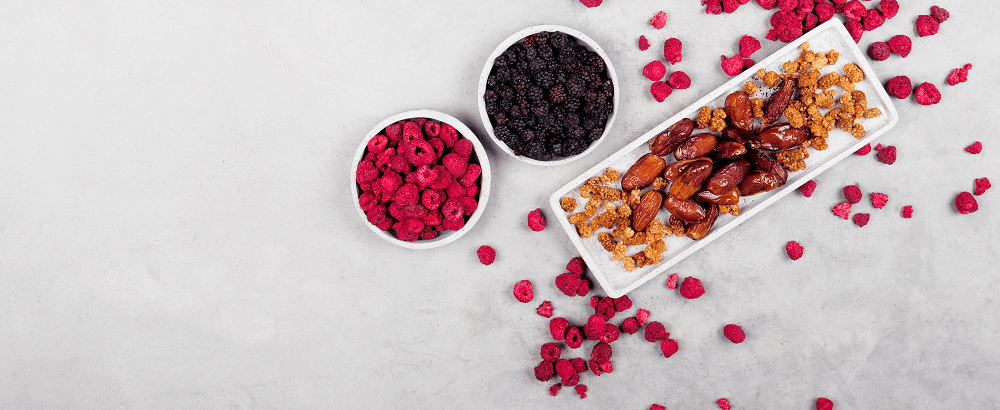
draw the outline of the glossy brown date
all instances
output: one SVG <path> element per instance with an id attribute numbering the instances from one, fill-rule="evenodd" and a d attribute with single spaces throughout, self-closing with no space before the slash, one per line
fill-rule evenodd
<path id="1" fill-rule="evenodd" d="M 793 127 L 788 123 L 783 123 L 765 127 L 758 132 L 756 141 L 751 142 L 751 147 L 774 151 L 783 150 L 801 145 L 806 139 L 806 132 L 804 128 L 798 127 Z"/>
<path id="2" fill-rule="evenodd" d="M 691 163 L 684 171 L 671 185 L 669 191 L 669 196 L 673 196 L 680 199 L 687 199 L 700 189 L 705 181 L 711 174 L 713 167 L 713 162 L 705 157 Z"/>
<path id="3" fill-rule="evenodd" d="M 718 218 L 719 214 L 718 207 L 714 205 L 709 205 L 705 218 L 695 223 L 688 225 L 685 235 L 695 240 L 701 240 L 706 236 Z"/>
<path id="4" fill-rule="evenodd" d="M 778 178 L 778 185 L 784 185 L 787 180 L 787 172 L 778 161 L 765 154 L 764 152 L 755 149 L 749 152 L 748 157 L 753 163 L 756 168 L 774 174 L 774 176 Z"/>
<path id="5" fill-rule="evenodd" d="M 715 135 L 708 133 L 700 133 L 690 137 L 676 149 L 674 156 L 678 161 L 697 158 L 705 156 L 712 152 L 717 146 L 718 140 Z"/>
<path id="6" fill-rule="evenodd" d="M 652 153 L 648 153 L 636 161 L 625 173 L 621 179 L 621 184 L 623 192 L 630 192 L 634 189 L 642 189 L 652 184 L 656 177 L 660 175 L 666 167 L 666 161 Z"/>
<path id="7" fill-rule="evenodd" d="M 674 151 L 691 135 L 694 129 L 695 125 L 694 121 L 688 118 L 683 118 L 652 139 L 649 144 L 650 151 L 657 156 L 665 156 Z"/>
<path id="8" fill-rule="evenodd" d="M 689 159 L 691 160 L 677 161 L 666 167 L 662 175 L 666 180 L 672 182 L 678 178 L 689 165 L 695 161 L 695 159 Z"/>
<path id="9" fill-rule="evenodd" d="M 728 127 L 722 130 L 721 139 L 725 140 L 741 142 L 742 143 L 747 143 L 756 140 L 756 134 L 751 131 L 738 129 L 733 127 Z"/>
<path id="10" fill-rule="evenodd" d="M 772 173 L 760 170 L 755 170 L 749 172 L 745 178 L 740 183 L 738 187 L 741 196 L 749 196 L 764 192 L 767 192 L 781 185 L 777 176 Z"/>
<path id="11" fill-rule="evenodd" d="M 792 99 L 796 91 L 796 81 L 793 79 L 783 79 L 779 87 L 778 91 L 773 94 L 766 105 L 763 120 L 764 124 L 769 124 L 779 119 L 783 114 L 789 103 Z"/>
<path id="12" fill-rule="evenodd" d="M 744 178 L 750 169 L 750 165 L 749 161 L 743 160 L 739 160 L 727 164 L 716 169 L 707 180 L 704 185 L 704 188 L 714 194 L 718 195 L 729 189 L 738 185 Z"/>
<path id="13" fill-rule="evenodd" d="M 724 104 L 724 109 L 731 123 L 736 127 L 743 130 L 752 130 L 754 119 L 752 112 L 750 100 L 746 93 L 741 90 L 737 90 L 726 97 Z"/>
<path id="14" fill-rule="evenodd" d="M 740 197 L 739 186 L 734 186 L 718 195 L 706 190 L 698 191 L 692 198 L 709 204 L 722 205 L 734 205 L 738 204 Z"/>
<path id="15" fill-rule="evenodd" d="M 745 144 L 735 141 L 720 141 L 716 147 L 713 156 L 717 158 L 730 159 L 739 157 L 745 154 L 747 151 Z"/>
<path id="16" fill-rule="evenodd" d="M 632 229 L 636 231 L 643 231 L 656 216 L 663 202 L 663 195 L 660 191 L 650 190 L 644 194 L 632 212 Z"/>
<path id="17" fill-rule="evenodd" d="M 663 207 L 673 215 L 685 222 L 692 223 L 702 220 L 707 214 L 705 208 L 695 200 L 678 198 L 669 194 L 663 202 Z"/>

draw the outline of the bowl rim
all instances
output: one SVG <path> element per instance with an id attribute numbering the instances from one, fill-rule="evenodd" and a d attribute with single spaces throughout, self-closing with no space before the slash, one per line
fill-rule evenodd
<path id="1" fill-rule="evenodd" d="M 368 132 L 359 145 L 352 160 L 349 181 L 352 197 L 353 207 L 364 225 L 381 238 L 389 242 L 402 247 L 412 249 L 427 249 L 439 247 L 455 241 L 469 231 L 481 217 L 484 211 L 490 195 L 491 177 L 491 171 L 488 156 L 484 147 L 479 139 L 471 129 L 458 119 L 446 113 L 428 109 L 416 109 L 395 114 L 379 122 Z M 444 233 L 432 240 L 403 241 L 380 229 L 369 222 L 357 199 L 360 194 L 358 185 L 356 181 L 357 165 L 364 156 L 368 141 L 388 126 L 401 120 L 423 117 L 452 125 L 464 137 L 472 143 L 482 171 L 477 210 L 473 213 L 460 230 Z"/>
<path id="2" fill-rule="evenodd" d="M 539 166 L 554 166 L 569 163 L 579 159 L 594 151 L 606 138 L 609 134 L 619 109 L 620 84 L 615 70 L 608 55 L 598 43 L 584 33 L 569 27 L 558 25 L 537 25 L 523 29 L 512 34 L 499 44 L 489 56 L 480 77 L 477 94 L 477 102 L 484 128 L 492 141 L 504 152 L 510 156 L 522 162 Z M 543 31 L 559 31 L 570 35 L 582 42 L 584 46 L 595 52 L 603 58 L 614 90 L 612 113 L 609 117 L 601 137 L 595 141 L 584 151 L 576 155 L 552 161 L 542 161 L 517 155 L 504 143 L 495 136 L 493 128 L 486 110 L 484 98 L 487 80 L 497 57 L 511 46 L 529 36 Z"/>

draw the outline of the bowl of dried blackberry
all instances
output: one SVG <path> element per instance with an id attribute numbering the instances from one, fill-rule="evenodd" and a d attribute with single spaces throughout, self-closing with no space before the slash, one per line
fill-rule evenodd
<path id="1" fill-rule="evenodd" d="M 593 39 L 574 29 L 555 25 L 538 25 L 516 32 L 500 44 L 489 57 L 481 75 L 478 90 L 478 103 L 483 124 L 492 140 L 506 153 L 523 162 L 544 166 L 560 165 L 576 160 L 593 151 L 606 138 L 617 112 L 619 91 L 617 76 L 606 53 Z"/>

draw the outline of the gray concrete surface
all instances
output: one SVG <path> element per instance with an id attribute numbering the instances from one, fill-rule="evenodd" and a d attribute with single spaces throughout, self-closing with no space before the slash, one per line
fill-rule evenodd
<path id="1" fill-rule="evenodd" d="M 820 176 L 813 198 L 791 195 L 676 267 L 675 272 L 702 278 L 708 291 L 700 300 L 684 300 L 656 280 L 630 294 L 635 306 L 614 321 L 645 307 L 680 343 L 680 353 L 668 359 L 636 335 L 616 341 L 613 374 L 583 377 L 590 396 L 583 401 L 567 390 L 555 398 L 532 375 L 540 344 L 548 341 L 546 320 L 533 311 L 542 300 L 552 300 L 556 313 L 580 324 L 587 316 L 587 299 L 563 297 L 552 283 L 575 251 L 554 223 L 538 234 L 527 229 L 524 217 L 560 186 L 725 81 L 718 56 L 734 54 L 741 34 L 765 36 L 769 14 L 751 2 L 732 15 L 706 16 L 697 1 L 645 2 L 608 0 L 591 10 L 574 0 L 486 2 L 182 2 L 7 2 L 0 7 L 0 368 L 0 407 L 14 409 L 219 408 L 625 408 L 709 409 L 726 396 L 735 409 L 810 409 L 818 396 L 830 397 L 839 409 L 920 409 L 995 408 L 1000 377 L 997 267 L 1000 198 L 995 189 L 979 197 L 979 212 L 959 216 L 951 201 L 984 175 L 998 181 L 998 10 L 985 0 L 941 3 L 952 13 L 935 37 L 916 38 L 912 22 L 934 2 L 904 1 L 898 16 L 864 37 L 861 46 L 902 33 L 915 37 L 912 55 L 873 64 L 881 79 L 903 74 L 938 85 L 944 99 L 934 107 L 898 100 L 902 121 L 880 141 L 899 147 L 898 161 L 889 167 L 870 157 L 851 157 Z M 586 159 L 552 169 L 523 165 L 490 145 L 494 190 L 484 216 L 468 235 L 440 249 L 410 252 L 375 237 L 355 215 L 347 183 L 352 152 L 372 125 L 394 113 L 417 108 L 439 109 L 463 120 L 485 140 L 475 101 L 476 82 L 487 55 L 508 34 L 534 24 L 561 24 L 579 29 L 603 44 L 622 79 L 622 103 L 612 138 Z M 684 60 L 675 67 L 690 73 L 694 85 L 657 104 L 640 72 L 669 36 L 685 41 Z M 830 215 L 848 183 L 890 195 L 889 205 L 878 211 L 863 201 L 854 211 L 872 213 L 864 229 Z M 510 290 L 522 278 L 535 283 L 535 302 L 518 304 Z M 743 324 L 748 341 L 733 346 L 720 335 L 725 323 Z M 969 82 L 952 87 L 944 83 L 949 70 L 972 62 Z M 481 266 L 474 253 L 484 243 L 498 249 L 496 264 Z M 793 263 L 783 253 L 788 239 L 803 244 L 806 256 Z M 655 31 L 646 21 L 661 8 L 670 15 L 666 28 Z M 634 42 L 643 33 L 654 46 L 641 53 Z M 973 156 L 962 149 L 979 139 L 984 153 Z M 765 40 L 758 60 L 781 46 Z M 899 216 L 903 204 L 915 207 L 912 220 Z"/>

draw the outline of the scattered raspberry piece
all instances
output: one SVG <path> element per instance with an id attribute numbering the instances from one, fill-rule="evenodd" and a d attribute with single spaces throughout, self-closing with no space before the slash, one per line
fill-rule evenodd
<path id="1" fill-rule="evenodd" d="M 569 327 L 566 332 L 564 339 L 568 347 L 575 349 L 580 347 L 584 340 L 582 332 L 579 327 Z"/>
<path id="2" fill-rule="evenodd" d="M 602 372 L 607 373 L 612 373 L 613 371 L 613 366 L 611 361 L 607 361 L 609 362 L 599 364 L 598 367 Z"/>
<path id="3" fill-rule="evenodd" d="M 727 58 L 725 55 L 720 56 L 721 60 L 721 66 L 723 70 L 727 75 L 732 76 L 738 75 L 743 69 L 743 61 L 739 54 Z"/>
<path id="4" fill-rule="evenodd" d="M 882 144 L 880 143 L 878 143 L 874 148 L 875 151 L 881 151 L 883 148 Z"/>
<path id="5" fill-rule="evenodd" d="M 798 6 L 799 2 L 798 0 L 778 0 L 777 5 L 781 10 L 787 12 L 791 12 Z"/>
<path id="6" fill-rule="evenodd" d="M 789 258 L 793 260 L 797 260 L 803 256 L 803 252 L 804 248 L 800 244 L 795 241 L 789 241 L 786 245 L 786 252 Z"/>
<path id="7" fill-rule="evenodd" d="M 759 41 L 754 37 L 747 35 L 745 35 L 740 38 L 739 45 L 740 55 L 745 58 L 749 58 L 753 53 L 761 49 L 761 45 Z"/>
<path id="8" fill-rule="evenodd" d="M 846 199 L 852 204 L 857 204 L 863 198 L 863 194 L 859 187 L 855 185 L 850 185 L 843 188 L 843 193 Z"/>
<path id="9" fill-rule="evenodd" d="M 668 83 L 672 88 L 677 89 L 686 89 L 690 87 L 691 83 L 691 79 L 685 72 L 681 71 L 673 71 L 668 78 Z"/>
<path id="10" fill-rule="evenodd" d="M 664 406 L 656 404 L 654 404 L 648 409 L 651 410 L 666 410 L 666 408 Z M 777 0 L 770 0 L 772 3 Z M 759 3 L 762 0 L 758 0 Z M 766 1 L 768 0 L 764 0 Z"/>
<path id="11" fill-rule="evenodd" d="M 575 386 L 575 390 L 578 395 L 580 395 L 581 399 L 587 398 L 587 394 L 586 393 L 587 389 L 586 385 L 579 384 Z"/>
<path id="12" fill-rule="evenodd" d="M 586 7 L 591 8 L 600 6 L 603 0 L 580 0 L 580 2 L 586 6 Z"/>
<path id="13" fill-rule="evenodd" d="M 916 29 L 918 36 L 923 37 L 932 35 L 936 34 L 939 28 L 939 22 L 930 15 L 920 15 L 916 20 Z"/>
<path id="14" fill-rule="evenodd" d="M 810 180 L 801 185 L 798 189 L 802 195 L 808 198 L 812 195 L 816 188 L 817 184 L 814 180 Z"/>
<path id="15" fill-rule="evenodd" d="M 652 343 L 661 340 L 668 338 L 669 334 L 662 323 L 654 321 L 646 325 L 644 335 L 645 340 Z"/>
<path id="16" fill-rule="evenodd" d="M 843 13 L 846 18 L 852 21 L 858 21 L 865 17 L 867 13 L 866 7 L 858 0 L 851 0 L 844 5 Z"/>
<path id="17" fill-rule="evenodd" d="M 949 74 L 947 78 L 947 83 L 952 86 L 954 86 L 961 82 L 960 78 L 959 77 L 960 69 L 957 68 L 952 70 Z"/>
<path id="18" fill-rule="evenodd" d="M 978 210 L 978 203 L 971 193 L 967 192 L 962 192 L 956 197 L 955 202 L 955 206 L 958 211 L 962 214 L 967 214 L 975 212 Z"/>
<path id="19" fill-rule="evenodd" d="M 682 52 L 683 44 L 679 39 L 675 38 L 670 38 L 665 41 L 664 48 L 664 54 L 665 60 L 672 64 L 676 64 L 682 60 Z"/>
<path id="20" fill-rule="evenodd" d="M 930 8 L 931 15 L 938 23 L 942 23 L 948 19 L 950 15 L 948 11 L 940 7 L 935 5 Z"/>
<path id="21" fill-rule="evenodd" d="M 638 45 L 640 49 L 640 50 L 644 51 L 648 49 L 650 46 L 650 44 L 647 38 L 643 35 L 641 35 L 638 41 Z"/>
<path id="22" fill-rule="evenodd" d="M 871 193 L 871 200 L 873 208 L 881 209 L 887 204 L 888 198 L 887 194 L 881 193 Z"/>
<path id="23" fill-rule="evenodd" d="M 682 296 L 688 299 L 695 299 L 703 295 L 705 292 L 702 282 L 698 279 L 690 276 L 684 279 L 680 286 L 680 292 Z"/>
<path id="24" fill-rule="evenodd" d="M 601 298 L 599 296 L 595 295 L 593 296 L 592 296 L 589 303 L 592 308 L 596 309 Z"/>
<path id="25" fill-rule="evenodd" d="M 679 277 L 677 273 L 672 273 L 671 276 L 670 274 L 666 283 L 666 287 L 670 289 L 676 289 L 678 280 L 679 280 Z"/>
<path id="26" fill-rule="evenodd" d="M 626 295 L 618 298 L 612 299 L 613 301 L 614 308 L 616 312 L 622 312 L 632 307 L 633 304 L 630 298 Z"/>
<path id="27" fill-rule="evenodd" d="M 907 219 L 911 218 L 913 213 L 913 209 L 911 205 L 907 205 L 902 208 L 901 214 L 903 218 L 907 218 Z"/>
<path id="28" fill-rule="evenodd" d="M 870 214 L 866 213 L 858 213 L 853 216 L 853 222 L 859 227 L 863 227 L 868 223 L 870 218 Z"/>
<path id="29" fill-rule="evenodd" d="M 745 334 L 743 330 L 740 326 L 733 324 L 728 324 L 724 327 L 723 332 L 726 338 L 730 340 L 732 343 L 737 344 L 742 343 L 745 339 Z"/>
<path id="30" fill-rule="evenodd" d="M 665 358 L 669 358 L 670 357 L 679 350 L 678 342 L 676 340 L 667 338 L 661 341 L 660 346 L 662 352 Z"/>
<path id="31" fill-rule="evenodd" d="M 881 0 L 879 4 L 879 8 L 882 13 L 883 17 L 887 19 L 891 19 L 898 13 L 899 7 L 897 0 Z"/>
<path id="32" fill-rule="evenodd" d="M 590 369 L 596 376 L 600 376 L 602 373 L 601 369 L 599 364 L 589 359 L 588 364 Z"/>
<path id="33" fill-rule="evenodd" d="M 567 263 L 566 269 L 571 273 L 578 275 L 583 275 L 586 265 L 584 260 L 580 257 L 574 257 Z"/>
<path id="34" fill-rule="evenodd" d="M 496 251 L 491 247 L 486 245 L 482 245 L 476 252 L 478 257 L 480 261 L 483 265 L 489 265 L 493 263 L 495 259 L 496 255 Z"/>
<path id="35" fill-rule="evenodd" d="M 529 212 L 527 219 L 528 225 L 531 230 L 536 232 L 541 231 L 545 228 L 546 222 L 544 215 L 542 215 L 540 208 L 536 208 L 536 210 Z"/>
<path id="36" fill-rule="evenodd" d="M 515 284 L 513 288 L 513 293 L 516 299 L 522 303 L 526 303 L 530 302 L 533 298 L 533 288 L 531 282 L 527 280 L 522 280 Z"/>
<path id="37" fill-rule="evenodd" d="M 896 76 L 889 80 L 886 86 L 886 88 L 889 94 L 899 99 L 905 99 L 909 97 L 911 93 L 912 85 L 911 80 L 906 76 Z"/>
<path id="38" fill-rule="evenodd" d="M 610 323 L 606 323 L 604 333 L 597 339 L 601 342 L 607 343 L 611 343 L 617 340 L 620 336 L 620 329 L 615 325 Z"/>
<path id="39" fill-rule="evenodd" d="M 581 358 L 574 358 L 570 360 L 573 365 L 575 370 L 579 373 L 584 372 L 587 370 L 587 365 L 585 361 Z"/>
<path id="40" fill-rule="evenodd" d="M 555 283 L 558 289 L 563 292 L 567 296 L 576 296 L 578 288 L 579 289 L 582 278 L 578 275 L 570 273 L 562 273 L 564 274 L 557 275 L 555 279 Z"/>
<path id="41" fill-rule="evenodd" d="M 615 310 L 612 298 L 608 297 L 604 297 L 599 300 L 596 309 L 595 307 L 596 314 L 603 318 L 603 322 L 605 322 L 613 317 L 615 313 Z M 604 323 L 600 323 L 600 331 L 603 332 Z"/>
<path id="42" fill-rule="evenodd" d="M 605 363 L 609 361 L 613 353 L 610 345 L 606 343 L 600 342 L 593 346 L 591 354 L 591 360 L 599 364 Z"/>
<path id="43" fill-rule="evenodd" d="M 656 29 L 662 29 L 665 25 L 667 17 L 666 13 L 660 10 L 654 17 L 650 19 L 650 24 Z"/>
<path id="44" fill-rule="evenodd" d="M 904 58 L 908 56 L 912 49 L 912 40 L 906 35 L 901 34 L 892 37 L 888 40 L 887 44 L 892 52 L 894 52 L 898 54 Z"/>
<path id="45" fill-rule="evenodd" d="M 650 312 L 644 309 L 640 308 L 637 312 L 636 318 L 639 325 L 640 326 L 645 326 L 645 324 L 650 315 Z"/>
<path id="46" fill-rule="evenodd" d="M 749 58 L 744 58 L 742 59 L 743 63 L 743 70 L 749 69 L 750 68 L 755 64 L 753 60 Z"/>
<path id="47" fill-rule="evenodd" d="M 663 63 L 658 60 L 654 60 L 647 64 L 643 69 L 643 76 L 652 81 L 658 81 L 662 79 L 665 75 L 666 69 Z"/>
<path id="48" fill-rule="evenodd" d="M 973 154 L 977 154 L 981 153 L 982 149 L 982 145 L 980 141 L 975 141 L 974 143 L 965 148 L 965 151 L 970 153 Z"/>
<path id="49" fill-rule="evenodd" d="M 569 326 L 568 321 L 564 318 L 558 317 L 550 320 L 549 327 L 550 333 L 554 340 L 563 340 Z"/>
<path id="50" fill-rule="evenodd" d="M 871 152 L 872 148 L 870 143 L 858 149 L 855 153 L 857 155 L 862 156 L 866 155 Z"/>
<path id="51" fill-rule="evenodd" d="M 885 19 L 878 10 L 872 9 L 868 10 L 863 20 L 863 26 L 866 31 L 872 31 L 883 25 L 885 21 Z"/>
<path id="52" fill-rule="evenodd" d="M 833 213 L 838 216 L 846 220 L 849 218 L 852 203 L 848 202 L 843 202 L 833 207 Z"/>
<path id="53" fill-rule="evenodd" d="M 572 364 L 570 360 L 564 359 L 558 359 L 554 364 L 555 372 L 561 379 L 566 380 L 577 374 L 575 368 Z M 569 384 L 563 384 L 569 387 Z"/>
<path id="54" fill-rule="evenodd" d="M 832 410 L 833 408 L 833 402 L 828 399 L 824 398 L 820 397 L 822 398 L 818 398 L 815 405 L 817 410 Z"/>
<path id="55" fill-rule="evenodd" d="M 937 104 L 941 99 L 941 94 L 934 84 L 928 82 L 924 82 L 917 87 L 914 94 L 917 102 L 922 105 L 930 105 Z"/>
<path id="56" fill-rule="evenodd" d="M 978 196 L 984 194 L 990 187 L 991 189 L 991 184 L 988 178 L 984 177 L 975 179 L 975 189 L 974 194 Z"/>
<path id="57" fill-rule="evenodd" d="M 577 296 L 585 296 L 588 294 L 590 287 L 590 281 L 586 279 L 580 278 L 577 284 Z"/>
<path id="58" fill-rule="evenodd" d="M 559 391 L 562 387 L 562 385 L 558 383 L 557 383 L 549 387 L 549 394 L 556 397 Z"/>
<path id="59" fill-rule="evenodd" d="M 777 0 L 755 0 L 759 6 L 760 5 L 763 8 L 767 10 L 773 9 L 776 6 Z"/>
<path id="60" fill-rule="evenodd" d="M 720 398 L 717 402 L 717 404 L 721 410 L 730 410 L 731 408 L 728 399 L 724 398 Z"/>
<path id="61" fill-rule="evenodd" d="M 859 43 L 864 31 L 863 25 L 857 21 L 848 21 L 844 23 L 845 27 L 848 31 L 855 43 Z"/>
<path id="62" fill-rule="evenodd" d="M 717 15 L 722 13 L 723 9 L 720 0 L 701 0 L 701 4 L 706 6 L 706 14 L 712 14 Z"/>
<path id="63" fill-rule="evenodd" d="M 547 362 L 555 363 L 560 358 L 561 352 L 561 346 L 557 343 L 550 342 L 542 345 L 540 349 L 540 354 L 543 360 Z"/>
<path id="64" fill-rule="evenodd" d="M 539 365 L 534 368 L 535 375 L 536 379 L 543 382 L 551 380 L 554 374 L 554 368 L 552 364 L 548 361 L 543 360 Z"/>
<path id="65" fill-rule="evenodd" d="M 873 42 L 869 47 L 868 52 L 869 56 L 876 61 L 884 61 L 889 58 L 891 50 L 889 46 L 886 42 Z"/>
<path id="66" fill-rule="evenodd" d="M 738 9 L 741 4 L 738 0 L 722 0 L 723 10 L 726 13 L 733 13 Z"/>
<path id="67" fill-rule="evenodd" d="M 621 330 L 631 335 L 636 333 L 639 329 L 639 325 L 637 320 L 633 317 L 629 317 L 623 321 L 621 326 Z"/>
<path id="68" fill-rule="evenodd" d="M 663 102 L 672 92 L 671 88 L 668 84 L 661 81 L 654 81 L 650 87 L 650 91 L 652 95 L 657 102 Z"/>
<path id="69" fill-rule="evenodd" d="M 553 311 L 553 307 L 550 301 L 547 300 L 542 302 L 536 309 L 536 311 L 539 315 L 547 318 L 551 318 Z"/>
<path id="70" fill-rule="evenodd" d="M 896 147 L 891 145 L 885 147 L 877 153 L 877 160 L 891 166 L 896 160 Z"/>

